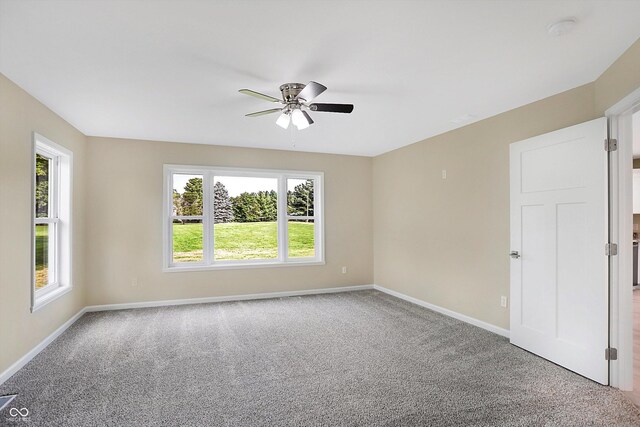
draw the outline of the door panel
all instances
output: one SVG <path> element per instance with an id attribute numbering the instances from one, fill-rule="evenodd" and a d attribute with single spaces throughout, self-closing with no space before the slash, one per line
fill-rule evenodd
<path id="1" fill-rule="evenodd" d="M 543 334 L 550 332 L 552 325 L 551 313 L 553 292 L 551 281 L 547 276 L 548 272 L 544 267 L 548 262 L 548 250 L 545 246 L 549 243 L 544 238 L 544 233 L 547 226 L 547 214 L 545 205 L 522 206 L 522 236 L 521 253 L 527 253 L 527 258 L 521 262 L 523 272 L 522 277 L 522 298 L 521 302 L 522 310 L 521 317 L 523 326 Z"/>
<path id="2" fill-rule="evenodd" d="M 520 257 L 511 260 L 511 339 L 512 343 L 603 384 L 608 383 L 608 363 L 604 358 L 604 351 L 608 344 L 608 260 L 604 253 L 607 240 L 607 161 L 603 145 L 606 134 L 606 119 L 602 118 L 511 144 L 510 151 L 511 181 L 511 251 L 519 251 Z"/>
<path id="3" fill-rule="evenodd" d="M 585 263 L 587 256 L 585 249 L 587 244 L 585 236 L 589 233 L 586 226 L 587 203 L 566 203 L 557 205 L 557 302 L 557 338 L 576 345 L 589 340 L 588 331 L 584 327 L 583 320 L 589 318 L 585 305 L 577 304 L 575 296 L 583 291 L 582 284 L 588 281 L 586 274 L 588 267 Z"/>
<path id="4" fill-rule="evenodd" d="M 583 140 L 575 140 L 529 150 L 521 153 L 522 193 L 573 188 L 580 188 L 584 186 L 586 171 L 576 162 L 574 157 L 576 150 L 580 150 Z"/>

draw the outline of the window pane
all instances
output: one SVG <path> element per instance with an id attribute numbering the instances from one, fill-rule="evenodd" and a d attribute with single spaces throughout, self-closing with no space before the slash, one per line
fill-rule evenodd
<path id="1" fill-rule="evenodd" d="M 277 236 L 277 222 L 246 222 L 244 223 L 234 222 L 232 223 L 222 223 L 214 225 L 214 232 L 215 248 L 214 255 L 216 260 L 276 259 L 278 257 Z"/>
<path id="2" fill-rule="evenodd" d="M 287 179 L 287 205 L 288 215 L 293 216 L 314 216 L 314 179 Z"/>
<path id="3" fill-rule="evenodd" d="M 51 159 L 36 153 L 35 193 L 35 200 L 36 218 L 44 218 L 49 217 L 49 179 L 51 167 Z"/>
<path id="4" fill-rule="evenodd" d="M 203 179 L 202 175 L 173 174 L 173 216 L 198 216 L 203 214 Z"/>
<path id="5" fill-rule="evenodd" d="M 290 258 L 315 257 L 315 227 L 314 220 L 288 220 L 288 257 Z"/>
<path id="6" fill-rule="evenodd" d="M 173 262 L 197 262 L 203 260 L 203 227 L 202 220 L 173 220 Z"/>
<path id="7" fill-rule="evenodd" d="M 49 284 L 49 239 L 50 231 L 49 233 L 50 225 L 48 224 L 39 224 L 35 226 L 35 286 L 37 290 Z"/>
<path id="8" fill-rule="evenodd" d="M 225 260 L 274 259 L 278 257 L 277 237 L 278 233 L 277 220 L 277 190 L 278 180 L 274 178 L 215 176 L 214 181 L 214 260 Z"/>

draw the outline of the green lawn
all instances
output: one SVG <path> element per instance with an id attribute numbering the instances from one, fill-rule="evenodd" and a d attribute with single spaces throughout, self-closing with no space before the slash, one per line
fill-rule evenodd
<path id="1" fill-rule="evenodd" d="M 214 225 L 215 253 L 215 260 L 270 259 L 277 258 L 277 222 L 257 222 L 255 223 L 227 223 Z M 174 261 L 179 262 L 197 261 L 202 260 L 202 224 L 191 224 L 173 224 L 174 246 Z M 314 223 L 289 222 L 289 257 L 314 257 Z"/>
<path id="2" fill-rule="evenodd" d="M 35 235 L 35 247 L 36 281 L 36 289 L 45 286 L 48 282 L 48 225 L 37 225 Z"/>

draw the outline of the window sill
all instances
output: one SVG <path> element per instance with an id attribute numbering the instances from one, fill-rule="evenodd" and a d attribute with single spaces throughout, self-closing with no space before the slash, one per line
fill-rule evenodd
<path id="1" fill-rule="evenodd" d="M 234 269 L 272 268 L 275 267 L 293 267 L 304 266 L 325 265 L 325 261 L 313 261 L 308 261 L 273 262 L 265 262 L 241 264 L 230 264 L 208 265 L 195 265 L 191 266 L 179 265 L 163 268 L 163 272 L 173 273 L 178 272 L 201 271 L 227 270 Z"/>
<path id="2" fill-rule="evenodd" d="M 59 298 L 72 290 L 72 286 L 64 286 L 52 291 L 48 292 L 44 295 L 37 297 L 31 309 L 32 313 L 37 311 L 46 305 L 55 300 Z"/>

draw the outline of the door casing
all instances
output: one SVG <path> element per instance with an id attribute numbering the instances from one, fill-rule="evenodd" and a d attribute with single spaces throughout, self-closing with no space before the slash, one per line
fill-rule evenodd
<path id="1" fill-rule="evenodd" d="M 633 391 L 633 312 L 632 289 L 630 285 L 632 281 L 633 255 L 631 241 L 633 230 L 633 218 L 632 165 L 633 161 L 631 115 L 640 109 L 640 88 L 639 88 L 610 108 L 604 113 L 608 120 L 610 138 L 617 139 L 617 151 L 611 152 L 609 161 L 610 227 L 610 241 L 618 244 L 618 255 L 611 257 L 609 270 L 610 274 L 609 346 L 617 349 L 617 360 L 611 361 L 609 365 L 610 385 L 625 391 Z"/>

